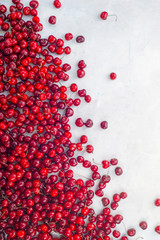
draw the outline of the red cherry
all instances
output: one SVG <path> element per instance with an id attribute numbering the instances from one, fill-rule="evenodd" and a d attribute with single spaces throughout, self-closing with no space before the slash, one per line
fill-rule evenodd
<path id="1" fill-rule="evenodd" d="M 54 4 L 55 8 L 60 8 L 61 6 L 61 2 L 59 0 L 55 0 L 53 4 Z"/>
<path id="2" fill-rule="evenodd" d="M 17 232 L 17 236 L 22 239 L 23 238 L 25 237 L 25 231 L 24 230 L 20 230 Z"/>
<path id="3" fill-rule="evenodd" d="M 72 39 L 73 39 L 73 37 L 72 33 L 66 33 L 65 35 L 65 39 L 68 41 Z"/>
<path id="4" fill-rule="evenodd" d="M 129 229 L 127 232 L 128 236 L 134 236 L 136 234 L 136 230 L 133 228 Z"/>
<path id="5" fill-rule="evenodd" d="M 147 229 L 148 225 L 147 227 L 147 222 L 145 221 L 143 221 L 139 223 L 140 228 L 144 229 L 143 230 Z"/>
<path id="6" fill-rule="evenodd" d="M 52 24 L 56 24 L 56 17 L 54 16 L 50 16 L 48 20 L 49 23 Z"/>
<path id="7" fill-rule="evenodd" d="M 155 206 L 158 206 L 159 208 L 160 204 L 160 199 L 158 197 L 155 201 Z"/>
<path id="8" fill-rule="evenodd" d="M 110 79 L 113 80 L 115 80 L 117 77 L 116 73 L 113 73 L 113 71 L 110 75 Z"/>
<path id="9" fill-rule="evenodd" d="M 100 15 L 101 19 L 106 20 L 108 16 L 108 13 L 104 11 L 103 13 L 102 11 Z"/>

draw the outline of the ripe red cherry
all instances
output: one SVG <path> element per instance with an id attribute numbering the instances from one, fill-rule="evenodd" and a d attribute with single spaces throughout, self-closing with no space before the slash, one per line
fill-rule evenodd
<path id="1" fill-rule="evenodd" d="M 147 229 L 148 225 L 147 227 L 147 222 L 145 221 L 143 221 L 139 223 L 140 228 L 144 229 L 143 230 Z"/>
<path id="2" fill-rule="evenodd" d="M 2 26 L 3 22 L 3 20 L 0 16 L 0 26 Z"/>
<path id="3" fill-rule="evenodd" d="M 31 1 L 30 1 L 29 5 L 31 6 L 29 7 L 36 8 L 34 9 L 38 8 L 39 4 L 38 1 L 34 0 L 33 0 Z"/>
<path id="4" fill-rule="evenodd" d="M 113 73 L 113 71 L 110 75 L 110 79 L 113 80 L 115 80 L 117 77 L 116 73 Z"/>
<path id="5" fill-rule="evenodd" d="M 83 43 L 85 40 L 84 36 L 80 35 L 81 36 L 77 36 L 76 41 L 78 43 Z"/>
<path id="6" fill-rule="evenodd" d="M 102 197 L 102 202 L 104 206 L 108 206 L 110 202 L 110 200 L 108 198 L 104 197 L 103 199 Z"/>
<path id="7" fill-rule="evenodd" d="M 77 72 L 77 77 L 79 78 L 83 78 L 85 75 L 85 71 L 82 69 L 78 69 Z"/>
<path id="8" fill-rule="evenodd" d="M 17 232 L 17 236 L 22 239 L 23 238 L 25 237 L 25 231 L 24 230 L 20 230 Z"/>
<path id="9" fill-rule="evenodd" d="M 88 145 L 86 146 L 86 150 L 88 153 L 92 153 L 94 149 L 92 145 Z"/>
<path id="10" fill-rule="evenodd" d="M 113 233 L 112 233 L 115 238 L 119 238 L 120 236 L 120 232 L 116 230 L 114 230 Z"/>
<path id="11" fill-rule="evenodd" d="M 113 165 L 117 165 L 118 164 L 118 160 L 115 158 L 114 158 L 110 160 L 110 164 Z"/>
<path id="12" fill-rule="evenodd" d="M 120 200 L 121 199 L 119 194 L 114 194 L 113 197 L 113 201 L 115 202 L 119 202 Z"/>
<path id="13" fill-rule="evenodd" d="M 71 52 L 71 48 L 68 46 L 64 48 L 65 55 L 66 54 L 70 54 Z"/>
<path id="14" fill-rule="evenodd" d="M 107 169 L 110 165 L 109 161 L 105 160 L 103 160 L 102 163 L 102 167 L 105 169 Z"/>
<path id="15" fill-rule="evenodd" d="M 127 232 L 128 236 L 135 236 L 136 232 L 137 231 L 133 228 L 129 229 Z"/>
<path id="16" fill-rule="evenodd" d="M 104 208 L 103 210 L 103 214 L 106 215 L 110 214 L 110 208 Z"/>
<path id="17" fill-rule="evenodd" d="M 65 35 L 65 39 L 68 41 L 72 39 L 73 39 L 73 37 L 72 33 L 66 33 Z"/>
<path id="18" fill-rule="evenodd" d="M 127 193 L 125 192 L 121 192 L 120 195 L 121 198 L 123 199 L 127 198 Z"/>
<path id="19" fill-rule="evenodd" d="M 42 224 L 41 226 L 41 230 L 44 232 L 48 232 L 48 226 L 46 224 Z"/>
<path id="20" fill-rule="evenodd" d="M 92 223 L 88 223 L 87 226 L 87 230 L 89 231 L 93 231 L 91 230 L 95 229 L 95 225 Z"/>
<path id="21" fill-rule="evenodd" d="M 87 207 L 85 207 L 81 209 L 81 213 L 84 215 L 88 215 L 89 211 L 89 208 Z"/>
<path id="22" fill-rule="evenodd" d="M 86 64 L 84 61 L 85 60 L 81 60 L 78 62 L 78 66 L 81 70 L 82 69 L 86 68 L 87 65 Z"/>
<path id="23" fill-rule="evenodd" d="M 54 16 L 50 16 L 48 20 L 49 23 L 52 24 L 56 24 L 56 17 Z"/>
<path id="24" fill-rule="evenodd" d="M 82 119 L 83 118 L 77 118 L 75 122 L 76 126 L 79 127 L 83 127 L 84 123 Z"/>
<path id="25" fill-rule="evenodd" d="M 155 233 L 156 231 L 159 235 L 160 233 L 160 226 L 156 226 L 155 229 Z"/>
<path id="26" fill-rule="evenodd" d="M 102 129 L 107 129 L 108 127 L 108 122 L 106 121 L 102 121 L 100 125 Z"/>
<path id="27" fill-rule="evenodd" d="M 108 13 L 104 11 L 102 13 L 101 11 L 100 17 L 101 19 L 106 20 L 108 16 Z"/>
<path id="28" fill-rule="evenodd" d="M 88 139 L 86 135 L 82 135 L 80 139 L 81 143 L 84 144 L 88 142 Z"/>
<path id="29" fill-rule="evenodd" d="M 123 174 L 123 171 L 121 167 L 116 167 L 115 172 L 116 175 L 119 176 Z"/>
<path id="30" fill-rule="evenodd" d="M 160 199 L 158 197 L 155 201 L 155 206 L 158 206 L 159 208 L 160 204 Z"/>
<path id="31" fill-rule="evenodd" d="M 58 194 L 58 190 L 55 189 L 51 191 L 51 195 L 52 197 L 56 197 Z"/>
<path id="32" fill-rule="evenodd" d="M 85 122 L 85 126 L 89 128 L 91 128 L 93 125 L 93 121 L 90 119 L 89 119 Z"/>
<path id="33" fill-rule="evenodd" d="M 61 6 L 61 2 L 59 0 L 55 0 L 54 3 L 53 3 L 56 8 L 60 8 Z"/>
<path id="34" fill-rule="evenodd" d="M 78 89 L 78 88 L 77 84 L 73 83 L 72 83 L 70 87 L 70 89 L 72 92 L 76 92 Z"/>
<path id="35" fill-rule="evenodd" d="M 95 191 L 95 193 L 98 197 L 102 197 L 104 194 L 102 190 L 103 189 L 99 189 Z"/>

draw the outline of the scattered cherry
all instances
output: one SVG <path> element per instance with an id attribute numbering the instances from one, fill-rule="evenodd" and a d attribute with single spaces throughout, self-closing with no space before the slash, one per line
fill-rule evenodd
<path id="1" fill-rule="evenodd" d="M 128 236 L 133 237 L 131 236 L 135 236 L 136 232 L 137 231 L 133 228 L 130 229 L 129 228 L 127 232 Z"/>
<path id="2" fill-rule="evenodd" d="M 143 221 L 139 223 L 140 228 L 144 229 L 143 230 L 147 229 L 148 225 L 147 227 L 147 222 L 145 221 Z"/>
<path id="3" fill-rule="evenodd" d="M 76 42 L 79 43 L 83 43 L 85 40 L 84 36 L 81 35 L 76 37 Z"/>
<path id="4" fill-rule="evenodd" d="M 116 73 L 113 73 L 113 71 L 110 75 L 110 79 L 113 80 L 115 80 L 117 77 Z"/>
<path id="5" fill-rule="evenodd" d="M 160 199 L 158 197 L 155 201 L 155 206 L 159 207 L 160 205 Z"/>
<path id="6" fill-rule="evenodd" d="M 106 121 L 102 121 L 100 125 L 102 129 L 107 129 L 108 127 L 108 122 Z"/>
<path id="7" fill-rule="evenodd" d="M 115 172 L 116 175 L 119 176 L 123 174 L 123 171 L 121 167 L 116 167 Z"/>
<path id="8" fill-rule="evenodd" d="M 54 16 L 50 16 L 48 20 L 49 23 L 52 24 L 56 24 L 56 17 Z"/>

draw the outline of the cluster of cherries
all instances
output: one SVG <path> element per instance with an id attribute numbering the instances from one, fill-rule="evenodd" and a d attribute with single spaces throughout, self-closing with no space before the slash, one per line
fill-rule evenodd
<path id="1" fill-rule="evenodd" d="M 68 89 L 65 83 L 69 78 L 68 72 L 72 67 L 67 63 L 63 63 L 59 55 L 70 54 L 71 50 L 70 46 L 64 47 L 64 41 L 51 35 L 45 40 L 38 32 L 42 31 L 43 26 L 40 22 L 37 9 L 40 4 L 35 0 L 30 1 L 29 6 L 25 6 L 18 0 L 12 0 L 13 4 L 9 9 L 9 14 L 5 5 L 0 5 L 0 25 L 3 32 L 0 38 L 0 157 L 0 240 L 15 240 L 19 239 L 34 240 L 105 240 L 115 239 L 128 240 L 128 236 L 133 236 L 137 233 L 135 229 L 128 229 L 125 236 L 121 236 L 120 232 L 115 227 L 123 221 L 123 215 L 112 213 L 119 207 L 118 202 L 128 196 L 125 192 L 114 194 L 112 201 L 104 195 L 104 189 L 111 179 L 107 173 L 101 176 L 98 165 L 86 159 L 81 155 L 75 156 L 82 150 L 92 154 L 94 150 L 92 145 L 88 144 L 88 139 L 86 135 L 81 135 L 78 142 L 71 142 L 72 135 L 69 120 L 74 114 L 74 107 L 79 106 L 83 98 L 88 104 L 91 100 L 85 89 L 79 90 L 76 83 L 72 83 Z M 76 180 L 72 169 L 79 164 L 90 170 L 91 175 L 90 179 L 84 180 L 80 178 Z M 101 168 L 106 169 L 116 165 L 115 174 L 119 176 L 123 173 L 121 167 L 117 166 L 118 160 L 114 158 L 109 161 L 102 160 Z M 101 213 L 97 215 L 91 205 L 95 195 L 101 198 L 103 208 Z M 78 64 L 77 76 L 81 78 L 85 76 L 86 63 L 82 59 Z M 89 118 L 85 123 L 79 117 L 74 123 L 79 127 L 83 126 L 92 127 L 93 121 Z M 104 120 L 100 125 L 102 129 L 108 129 L 108 123 Z M 56 8 L 61 8 L 60 0 L 55 0 L 53 4 Z M 76 41 L 80 43 L 85 41 L 84 36 L 77 36 Z M 70 32 L 64 36 L 67 41 L 74 37 Z M 146 222 L 142 222 L 139 226 L 143 229 L 147 228 Z M 76 99 L 67 96 L 71 93 L 78 94 Z M 55 17 L 51 16 L 48 21 L 55 24 Z M 94 191 L 95 181 L 99 181 L 98 188 Z M 117 76 L 113 72 L 110 77 L 113 81 Z M 23 20 L 23 15 L 29 16 L 31 20 Z"/>

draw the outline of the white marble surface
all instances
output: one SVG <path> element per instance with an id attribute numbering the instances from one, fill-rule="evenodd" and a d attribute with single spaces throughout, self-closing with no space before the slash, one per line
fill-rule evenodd
<path id="1" fill-rule="evenodd" d="M 52 4 L 53 0 L 40 0 L 40 5 L 39 12 L 44 28 L 42 34 L 44 37 L 54 33 L 56 37 L 63 37 L 66 32 L 72 32 L 75 37 L 82 34 L 86 37 L 86 42 L 82 44 L 77 44 L 75 39 L 66 44 L 70 45 L 72 49 L 72 55 L 63 58 L 63 60 L 72 64 L 71 81 L 75 81 L 80 88 L 86 88 L 88 93 L 92 96 L 93 100 L 91 104 L 84 104 L 75 111 L 75 115 L 72 120 L 73 123 L 75 118 L 81 116 L 85 120 L 91 117 L 94 121 L 94 127 L 91 129 L 73 127 L 75 139 L 78 140 L 78 136 L 86 133 L 89 137 L 89 142 L 94 145 L 95 149 L 94 156 L 97 162 L 114 157 L 119 158 L 119 165 L 123 167 L 124 173 L 121 177 L 116 177 L 111 169 L 112 182 L 105 191 L 106 195 L 110 196 L 115 192 L 119 193 L 125 190 L 128 192 L 128 198 L 120 202 L 120 206 L 117 212 L 123 214 L 126 228 L 133 227 L 137 229 L 137 237 L 141 236 L 146 240 L 158 240 L 160 237 L 154 231 L 154 227 L 160 223 L 160 208 L 154 207 L 154 199 L 160 196 L 160 176 L 159 172 L 160 166 L 160 82 L 160 29 L 159 25 L 160 21 L 160 1 L 138 0 L 61 0 L 62 4 L 62 9 L 55 9 Z M 83 58 L 87 62 L 86 77 L 82 79 L 76 78 L 76 63 Z M 110 14 L 115 14 L 119 17 L 116 23 L 112 17 L 106 21 L 102 21 L 99 17 L 100 11 L 106 11 Z M 148 223 L 148 230 L 144 231 L 139 229 L 138 225 L 141 220 L 146 220 Z M 99 128 L 99 123 L 106 119 L 109 123 L 109 129 L 104 131 Z M 57 18 L 57 25 L 48 25 L 48 17 L 54 14 Z M 112 71 L 116 72 L 118 76 L 114 82 L 109 79 L 109 75 Z M 97 200 L 97 213 L 101 207 Z M 118 227 L 124 232 L 123 225 Z M 1 0 L 1 2 L 9 3 L 10 1 Z M 86 155 L 88 159 L 93 158 Z"/>

